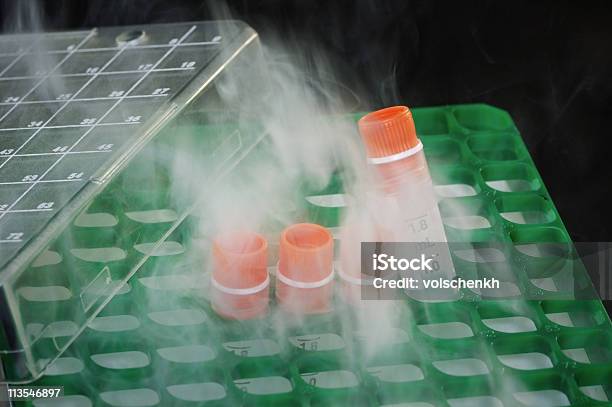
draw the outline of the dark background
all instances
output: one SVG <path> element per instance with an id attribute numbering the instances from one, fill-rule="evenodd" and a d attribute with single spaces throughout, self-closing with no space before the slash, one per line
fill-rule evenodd
<path id="1" fill-rule="evenodd" d="M 229 0 L 227 5 L 234 17 L 244 20 L 260 33 L 264 41 L 277 35 L 290 40 L 303 49 L 321 47 L 327 51 L 340 77 L 346 77 L 347 83 L 368 97 L 374 107 L 397 103 L 419 106 L 473 102 L 485 102 L 509 111 L 519 128 L 555 203 L 574 241 L 612 241 L 612 193 L 612 159 L 608 149 L 612 114 L 612 4 L 571 1 L 407 1 L 359 0 L 347 1 Z M 210 19 L 219 8 L 217 2 L 150 0 L 56 0 L 41 3 L 40 17 L 47 31 L 99 26 Z M 3 1 L 1 12 L 5 27 L 16 27 L 32 18 L 21 1 Z M 21 10 L 21 20 L 10 17 Z"/>
<path id="2" fill-rule="evenodd" d="M 519 128 L 555 203 L 574 241 L 612 241 L 612 194 L 612 155 L 607 147 L 612 136 L 612 5 L 571 1 L 408 1 L 358 0 L 346 1 L 230 0 L 227 4 L 233 16 L 249 23 L 264 38 L 276 35 L 295 40 L 298 47 L 309 48 L 315 44 L 328 52 L 341 78 L 345 72 L 348 84 L 356 87 L 373 102 L 373 107 L 396 103 L 419 106 L 473 102 L 485 102 L 509 111 Z M 48 31 L 98 26 L 209 19 L 219 7 L 212 1 L 150 0 L 55 0 L 41 3 L 40 18 Z M 9 0 L 1 4 L 5 27 L 14 27 L 20 23 L 14 17 L 19 10 L 26 26 L 29 13 L 19 1 Z"/>

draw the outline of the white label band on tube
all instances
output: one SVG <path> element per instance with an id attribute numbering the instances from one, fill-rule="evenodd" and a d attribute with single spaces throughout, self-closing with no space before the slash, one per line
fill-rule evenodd
<path id="1" fill-rule="evenodd" d="M 417 145 L 405 151 L 387 156 L 381 157 L 369 157 L 368 160 L 371 164 L 383 164 L 397 161 L 406 158 L 415 154 L 422 150 L 423 146 L 420 140 Z"/>
<path id="2" fill-rule="evenodd" d="M 227 287 L 222 285 L 215 280 L 213 276 L 211 276 L 211 282 L 213 286 L 220 291 L 228 294 L 237 295 L 249 295 L 257 293 L 265 289 L 269 285 L 270 279 L 267 273 L 265 281 L 258 285 L 253 287 L 240 289 Z"/>
<path id="3" fill-rule="evenodd" d="M 326 285 L 333 280 L 334 276 L 334 270 L 332 269 L 329 275 L 323 279 L 318 281 L 312 282 L 303 282 L 294 280 L 289 278 L 284 275 L 277 269 L 276 278 L 285 284 L 297 288 L 310 289 L 314 288 L 318 288 Z"/>
<path id="4" fill-rule="evenodd" d="M 352 276 L 347 274 L 343 272 L 341 268 L 338 269 L 338 274 L 341 279 L 349 283 L 356 285 L 372 285 L 374 280 L 372 279 L 364 279 L 357 277 Z"/>

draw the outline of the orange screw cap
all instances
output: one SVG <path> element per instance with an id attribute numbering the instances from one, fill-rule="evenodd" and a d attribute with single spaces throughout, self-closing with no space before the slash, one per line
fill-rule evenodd
<path id="1" fill-rule="evenodd" d="M 212 296 L 213 308 L 223 317 L 234 319 L 249 319 L 261 316 L 267 312 L 269 297 L 269 278 L 267 270 L 267 242 L 263 236 L 252 232 L 234 232 L 219 236 L 213 241 L 212 250 L 213 255 L 212 290 Z"/>
<path id="2" fill-rule="evenodd" d="M 362 117 L 358 122 L 360 133 L 365 144 L 368 156 L 372 159 L 386 157 L 402 153 L 420 146 L 420 142 L 417 137 L 414 122 L 410 110 L 405 106 L 394 106 L 372 112 Z"/>
<path id="3" fill-rule="evenodd" d="M 280 241 L 279 262 L 277 275 L 276 294 L 280 305 L 291 312 L 309 314 L 326 312 L 330 310 L 331 297 L 333 292 L 333 237 L 327 229 L 319 225 L 306 223 L 291 225 L 282 232 Z"/>

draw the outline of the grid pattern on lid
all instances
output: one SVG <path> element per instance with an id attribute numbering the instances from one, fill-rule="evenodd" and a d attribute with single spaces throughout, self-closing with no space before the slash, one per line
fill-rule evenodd
<path id="1" fill-rule="evenodd" d="M 205 67 L 237 32 L 234 26 L 224 28 L 222 36 L 217 25 L 210 23 L 149 25 L 141 42 L 117 42 L 118 29 L 105 29 L 77 32 L 0 36 L 0 269 L 48 223 L 100 169 L 109 165 L 121 150 L 167 106 L 169 101 Z"/>

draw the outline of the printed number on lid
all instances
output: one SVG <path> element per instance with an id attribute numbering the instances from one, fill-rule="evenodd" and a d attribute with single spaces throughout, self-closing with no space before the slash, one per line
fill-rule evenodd
<path id="1" fill-rule="evenodd" d="M 22 182 L 30 182 L 35 181 L 38 177 L 40 175 L 36 174 L 30 174 L 28 175 L 27 175 L 22 178 Z"/>
<path id="2" fill-rule="evenodd" d="M 9 233 L 9 235 L 7 235 L 6 240 L 13 241 L 20 241 L 22 238 L 24 234 L 25 233 L 19 232 L 12 232 L 14 233 Z"/>
<path id="3" fill-rule="evenodd" d="M 152 93 L 152 95 L 167 95 L 170 90 L 170 88 L 156 88 Z"/>

